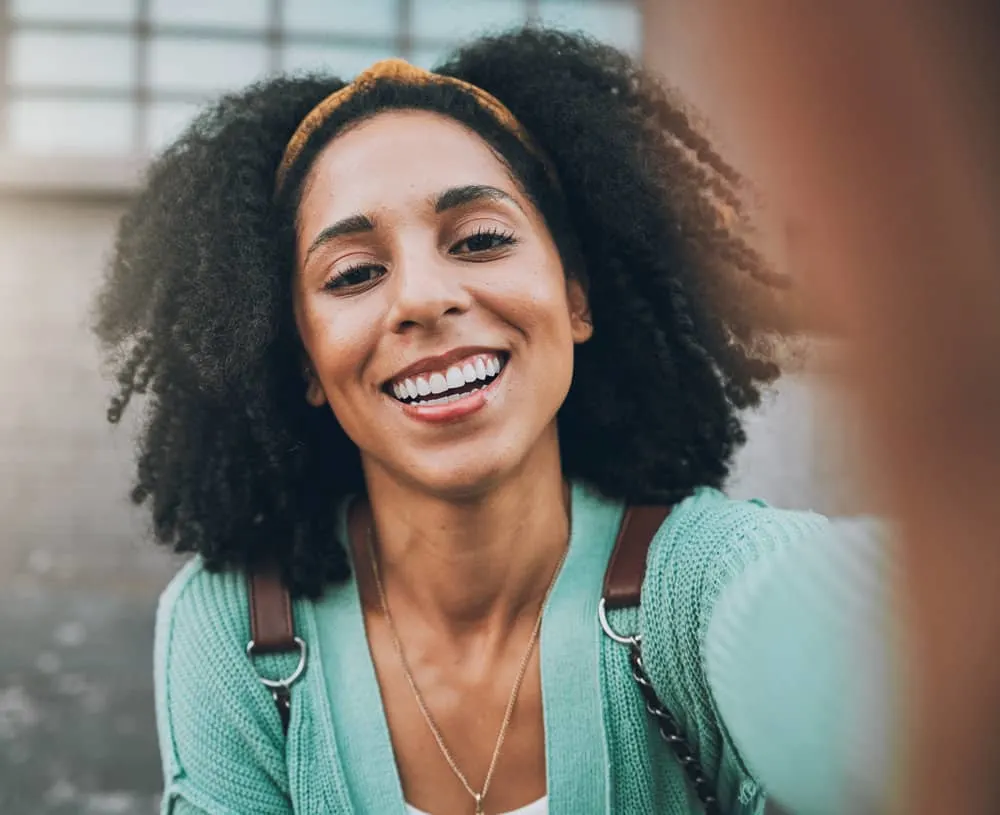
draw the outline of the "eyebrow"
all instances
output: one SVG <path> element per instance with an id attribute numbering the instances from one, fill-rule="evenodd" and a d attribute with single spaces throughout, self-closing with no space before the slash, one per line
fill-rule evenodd
<path id="1" fill-rule="evenodd" d="M 439 214 L 449 210 L 482 201 L 503 201 L 511 204 L 523 211 L 520 205 L 513 197 L 501 189 L 488 185 L 464 185 L 446 190 L 433 200 L 435 213 Z M 306 260 L 316 250 L 340 237 L 375 231 L 375 225 L 371 218 L 360 213 L 347 217 L 324 228 L 311 243 L 306 252 Z"/>
<path id="2" fill-rule="evenodd" d="M 316 250 L 338 238 L 343 236 L 375 231 L 375 225 L 371 219 L 364 215 L 357 214 L 347 217 L 324 228 L 311 243 L 306 253 L 306 260 Z"/>
<path id="3" fill-rule="evenodd" d="M 501 189 L 487 185 L 466 185 L 448 189 L 437 197 L 434 206 L 435 212 L 439 214 L 445 211 L 469 204 L 486 200 L 503 201 L 512 204 L 520 210 L 523 209 L 513 197 Z"/>

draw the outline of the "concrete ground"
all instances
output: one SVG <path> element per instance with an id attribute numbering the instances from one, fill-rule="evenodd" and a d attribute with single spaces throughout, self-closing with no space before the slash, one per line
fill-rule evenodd
<path id="1" fill-rule="evenodd" d="M 0 812 L 16 815 L 138 815 L 156 812 L 160 782 L 152 714 L 149 647 L 153 612 L 149 595 L 71 587 L 56 588 L 27 584 L 6 588 L 0 601 L 0 640 L 5 644 L 0 657 Z"/>

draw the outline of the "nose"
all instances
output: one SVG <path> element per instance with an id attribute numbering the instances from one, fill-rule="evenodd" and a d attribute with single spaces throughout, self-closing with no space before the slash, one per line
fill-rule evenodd
<path id="1" fill-rule="evenodd" d="M 418 258 L 411 257 L 396 266 L 392 304 L 387 315 L 390 329 L 397 333 L 405 333 L 418 327 L 435 331 L 445 319 L 463 314 L 470 308 L 471 296 L 464 284 L 460 271 L 441 257 L 431 256 Z"/>

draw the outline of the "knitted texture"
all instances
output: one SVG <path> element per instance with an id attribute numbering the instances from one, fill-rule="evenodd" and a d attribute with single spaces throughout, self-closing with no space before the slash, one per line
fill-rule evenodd
<path id="1" fill-rule="evenodd" d="M 763 806 L 761 783 L 748 769 L 715 705 L 714 686 L 708 682 L 704 662 L 708 631 L 720 596 L 746 569 L 759 560 L 768 561 L 782 550 L 808 544 L 821 534 L 828 520 L 818 514 L 774 509 L 760 501 L 740 502 L 726 500 L 715 490 L 700 491 L 685 504 L 685 511 L 662 529 L 650 558 L 644 589 L 640 625 L 644 635 L 644 662 L 661 700 L 671 710 L 699 756 L 706 774 L 715 781 L 716 793 L 725 813 L 757 813 Z M 715 678 L 738 695 L 743 676 L 736 670 Z M 743 622 L 734 618 L 729 625 L 739 629 Z M 698 811 L 668 808 L 670 812 Z"/>
<path id="2" fill-rule="evenodd" d="M 891 557 L 884 528 L 869 519 L 835 520 L 806 547 L 789 547 L 748 567 L 720 598 L 705 639 L 705 665 L 721 718 L 733 735 L 740 752 L 767 781 L 768 790 L 791 811 L 808 815 L 887 811 L 891 791 L 893 734 L 900 733 L 897 686 L 901 636 L 890 613 Z M 790 761 L 789 756 L 813 758 Z"/>
<path id="3" fill-rule="evenodd" d="M 161 598 L 156 631 L 157 714 L 166 788 L 162 812 L 177 815 L 315 814 L 360 812 L 345 779 L 393 775 L 396 767 L 370 760 L 351 733 L 332 733 L 328 687 L 315 659 L 293 689 L 291 729 L 286 743 L 273 702 L 244 653 L 249 636 L 247 594 L 242 576 L 207 573 L 195 559 L 178 574 Z M 828 524 L 820 515 L 775 510 L 758 502 L 734 502 L 715 490 L 703 489 L 676 507 L 657 535 L 650 552 L 641 613 L 627 609 L 610 615 L 618 631 L 642 631 L 644 661 L 661 697 L 692 741 L 727 813 L 757 815 L 764 809 L 763 782 L 749 768 L 770 766 L 767 750 L 782 751 L 770 738 L 767 710 L 746 710 L 764 698 L 774 707 L 765 682 L 749 696 L 742 695 L 744 665 L 759 658 L 743 644 L 780 641 L 788 618 L 803 613 L 797 605 L 765 618 L 746 615 L 747 598 L 769 590 L 768 562 L 776 562 L 775 579 L 789 580 L 786 552 L 811 549 Z M 600 689 L 606 744 L 599 748 L 607 764 L 609 796 L 595 812 L 685 815 L 702 811 L 673 753 L 661 741 L 631 677 L 625 648 L 602 636 L 600 648 Z M 783 720 L 796 731 L 783 737 L 785 745 L 825 736 L 813 726 L 829 718 L 824 711 L 810 708 L 787 711 Z M 295 607 L 297 632 L 310 644 L 321 640 L 312 604 L 301 600 Z M 822 742 L 819 754 L 784 754 L 790 774 L 823 773 Z M 588 496 L 612 522 L 595 525 L 594 535 L 611 535 L 621 506 Z M 291 672 L 295 659 L 273 656 L 255 666 L 271 675 Z M 379 814 L 403 815 L 402 798 L 379 804 Z M 815 589 L 837 588 L 836 562 Z M 582 546 L 608 543 L 587 538 L 589 530 L 574 530 Z M 549 811 L 561 815 L 559 799 L 552 795 Z M 354 699 L 356 690 L 347 685 L 336 692 Z M 750 630 L 763 619 L 776 630 Z M 579 749 L 592 752 L 598 745 L 581 743 Z M 550 792 L 560 786 L 550 777 Z"/>

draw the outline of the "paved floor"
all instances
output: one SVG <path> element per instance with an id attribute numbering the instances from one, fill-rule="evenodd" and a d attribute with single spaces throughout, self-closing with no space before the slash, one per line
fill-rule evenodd
<path id="1" fill-rule="evenodd" d="M 121 592 L 116 588 L 51 586 L 25 581 L 0 591 L 0 684 L 0 812 L 8 815 L 144 815 L 155 812 L 160 782 L 151 701 L 151 660 L 149 651 L 155 592 Z"/>

